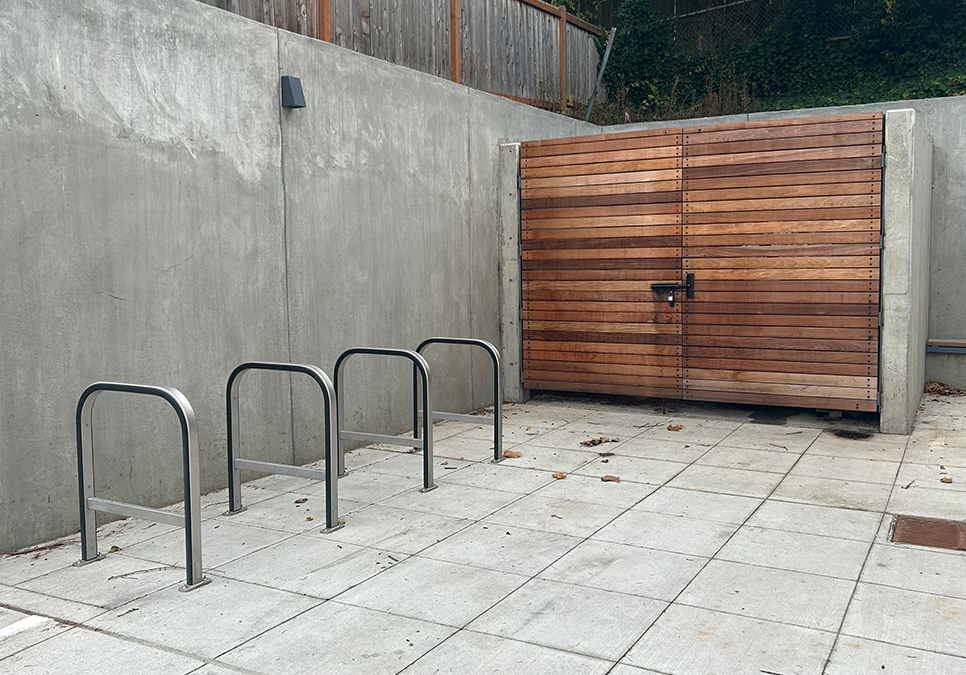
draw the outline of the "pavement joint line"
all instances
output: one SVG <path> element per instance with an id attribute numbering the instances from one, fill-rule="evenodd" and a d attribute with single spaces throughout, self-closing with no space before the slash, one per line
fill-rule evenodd
<path id="1" fill-rule="evenodd" d="M 910 436 L 906 436 L 906 439 L 899 462 L 899 466 L 894 476 L 889 498 L 881 512 L 879 524 L 876 530 L 876 536 L 869 545 L 857 578 L 854 583 L 844 612 L 839 623 L 835 639 L 830 650 L 823 668 L 823 673 L 828 670 L 834 653 L 840 642 L 845 621 L 852 609 L 854 598 L 866 569 L 876 541 L 884 523 L 888 517 L 888 511 L 898 480 L 898 473 L 907 452 Z"/>

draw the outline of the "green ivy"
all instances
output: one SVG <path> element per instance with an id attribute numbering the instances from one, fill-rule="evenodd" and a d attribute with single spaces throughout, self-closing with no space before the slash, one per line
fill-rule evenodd
<path id="1" fill-rule="evenodd" d="M 695 56 L 676 51 L 674 39 L 678 26 L 674 20 L 661 20 L 652 13 L 648 0 L 624 0 L 617 16 L 618 33 L 605 76 L 612 103 L 600 114 L 644 120 L 739 112 L 815 107 L 966 94 L 966 0 L 830 0 L 825 3 L 801 0 L 789 0 L 755 41 L 726 45 L 712 53 Z M 852 25 L 847 35 L 834 35 L 834 26 Z"/>

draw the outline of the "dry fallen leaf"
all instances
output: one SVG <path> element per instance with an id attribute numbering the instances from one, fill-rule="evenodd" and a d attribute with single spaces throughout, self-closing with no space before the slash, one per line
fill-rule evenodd
<path id="1" fill-rule="evenodd" d="M 118 552 L 122 550 L 121 547 L 115 546 L 117 545 L 112 545 L 108 551 L 109 553 L 113 553 Z"/>
<path id="2" fill-rule="evenodd" d="M 444 466 L 448 465 L 448 462 L 444 461 L 444 462 L 440 463 Z"/>
<path id="3" fill-rule="evenodd" d="M 552 477 L 558 480 L 566 478 L 566 474 L 559 472 L 552 474 Z"/>
<path id="4" fill-rule="evenodd" d="M 614 442 L 619 442 L 618 438 L 611 439 L 602 435 L 601 437 L 589 439 L 584 441 L 580 442 L 580 445 L 588 447 L 593 447 L 599 445 L 603 443 Z"/>
<path id="5" fill-rule="evenodd" d="M 298 498 L 300 499 L 296 499 L 294 503 L 297 504 L 302 504 L 308 501 L 308 498 Z"/>
<path id="6" fill-rule="evenodd" d="M 526 429 L 526 431 L 530 431 L 531 430 L 531 426 L 528 426 Z"/>
<path id="7" fill-rule="evenodd" d="M 502 454 L 504 458 L 518 458 L 522 457 L 522 453 L 518 451 L 504 450 Z"/>
<path id="8" fill-rule="evenodd" d="M 313 517 L 309 516 L 307 516 L 306 519 L 308 521 L 312 521 L 314 520 Z"/>
<path id="9" fill-rule="evenodd" d="M 951 477 L 942 477 L 939 482 L 946 484 L 950 484 L 953 482 Z"/>
<path id="10" fill-rule="evenodd" d="M 612 475 L 605 475 L 600 479 L 604 482 L 615 482 L 619 483 L 620 482 L 620 478 L 616 476 Z"/>
<path id="11" fill-rule="evenodd" d="M 683 429 L 683 425 L 677 424 L 679 425 L 675 425 L 671 424 L 666 428 L 670 431 L 679 431 Z"/>
<path id="12" fill-rule="evenodd" d="M 562 517 L 555 514 L 551 514 L 551 517 L 554 518 L 558 519 L 562 519 Z"/>

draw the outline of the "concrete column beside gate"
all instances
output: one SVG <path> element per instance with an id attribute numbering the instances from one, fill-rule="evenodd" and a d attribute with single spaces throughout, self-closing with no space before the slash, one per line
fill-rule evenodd
<path id="1" fill-rule="evenodd" d="M 884 433 L 907 434 L 911 431 L 925 383 L 925 356 L 929 311 L 929 233 L 931 213 L 932 166 L 933 145 L 914 109 L 904 109 L 885 112 L 885 166 L 883 178 L 882 225 L 884 236 L 881 260 L 881 301 L 882 323 L 880 334 L 880 431 Z"/>
<path id="2" fill-rule="evenodd" d="M 504 401 L 509 402 L 524 402 L 529 400 L 529 391 L 522 388 L 522 328 L 521 305 L 522 298 L 520 228 L 520 196 L 519 185 L 520 143 L 500 144 L 499 153 L 499 192 L 501 243 L 500 272 L 500 304 L 501 312 L 500 327 L 501 351 L 503 371 Z"/>

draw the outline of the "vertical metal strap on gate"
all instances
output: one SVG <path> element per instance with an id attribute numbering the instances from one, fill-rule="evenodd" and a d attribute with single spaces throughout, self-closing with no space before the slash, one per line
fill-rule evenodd
<path id="1" fill-rule="evenodd" d="M 320 368 L 311 365 L 269 362 L 248 362 L 238 366 L 230 375 L 226 389 L 228 462 L 229 478 L 229 516 L 245 510 L 241 498 L 241 469 L 273 474 L 279 474 L 326 482 L 326 526 L 322 533 L 328 533 L 344 527 L 338 516 L 338 476 L 337 471 L 338 427 L 335 419 L 336 395 L 331 380 Z M 251 370 L 293 372 L 307 374 L 319 385 L 323 398 L 324 439 L 324 470 L 267 462 L 243 459 L 239 455 L 240 428 L 238 396 L 241 375 Z"/>
<path id="2" fill-rule="evenodd" d="M 186 570 L 186 585 L 180 589 L 187 592 L 210 582 L 203 576 L 202 565 L 198 439 L 196 422 L 192 406 L 180 391 L 171 387 L 108 382 L 97 382 L 86 388 L 78 402 L 76 412 L 76 424 L 82 559 L 74 564 L 79 566 L 99 560 L 105 556 L 98 554 L 96 536 L 96 512 L 100 511 L 122 516 L 139 518 L 185 528 Z M 139 394 L 162 398 L 174 408 L 181 423 L 183 455 L 184 514 L 98 498 L 94 494 L 94 464 L 92 422 L 92 411 L 95 400 L 104 391 Z"/>
<path id="3" fill-rule="evenodd" d="M 339 476 L 346 475 L 343 439 L 366 441 L 396 445 L 423 450 L 423 485 L 422 492 L 427 492 L 436 488 L 433 476 L 433 456 L 432 423 L 428 416 L 424 417 L 422 438 L 376 434 L 372 433 L 345 431 L 344 424 L 345 404 L 344 406 L 342 368 L 349 357 L 359 354 L 401 356 L 413 362 L 414 367 L 422 376 L 422 405 L 425 410 L 432 410 L 429 363 L 419 354 L 411 350 L 387 348 L 355 348 L 344 351 L 337 359 L 334 371 L 334 375 L 338 413 L 339 443 Z M 418 396 L 414 396 L 413 407 L 415 412 L 419 406 Z"/>
<path id="4" fill-rule="evenodd" d="M 492 462 L 497 463 L 503 461 L 502 450 L 502 391 L 501 361 L 499 352 L 493 344 L 483 339 L 443 337 L 435 337 L 424 340 L 417 348 L 416 352 L 422 355 L 424 348 L 432 344 L 448 344 L 477 346 L 483 348 L 489 355 L 493 364 L 494 380 L 494 413 L 492 417 L 432 411 L 430 416 L 429 423 L 431 427 L 434 419 L 468 422 L 476 424 L 490 424 L 494 426 L 494 457 Z M 414 412 L 414 435 L 418 435 L 420 419 L 424 411 L 417 408 Z M 414 401 L 418 385 L 418 371 L 414 368 L 413 377 Z"/>

